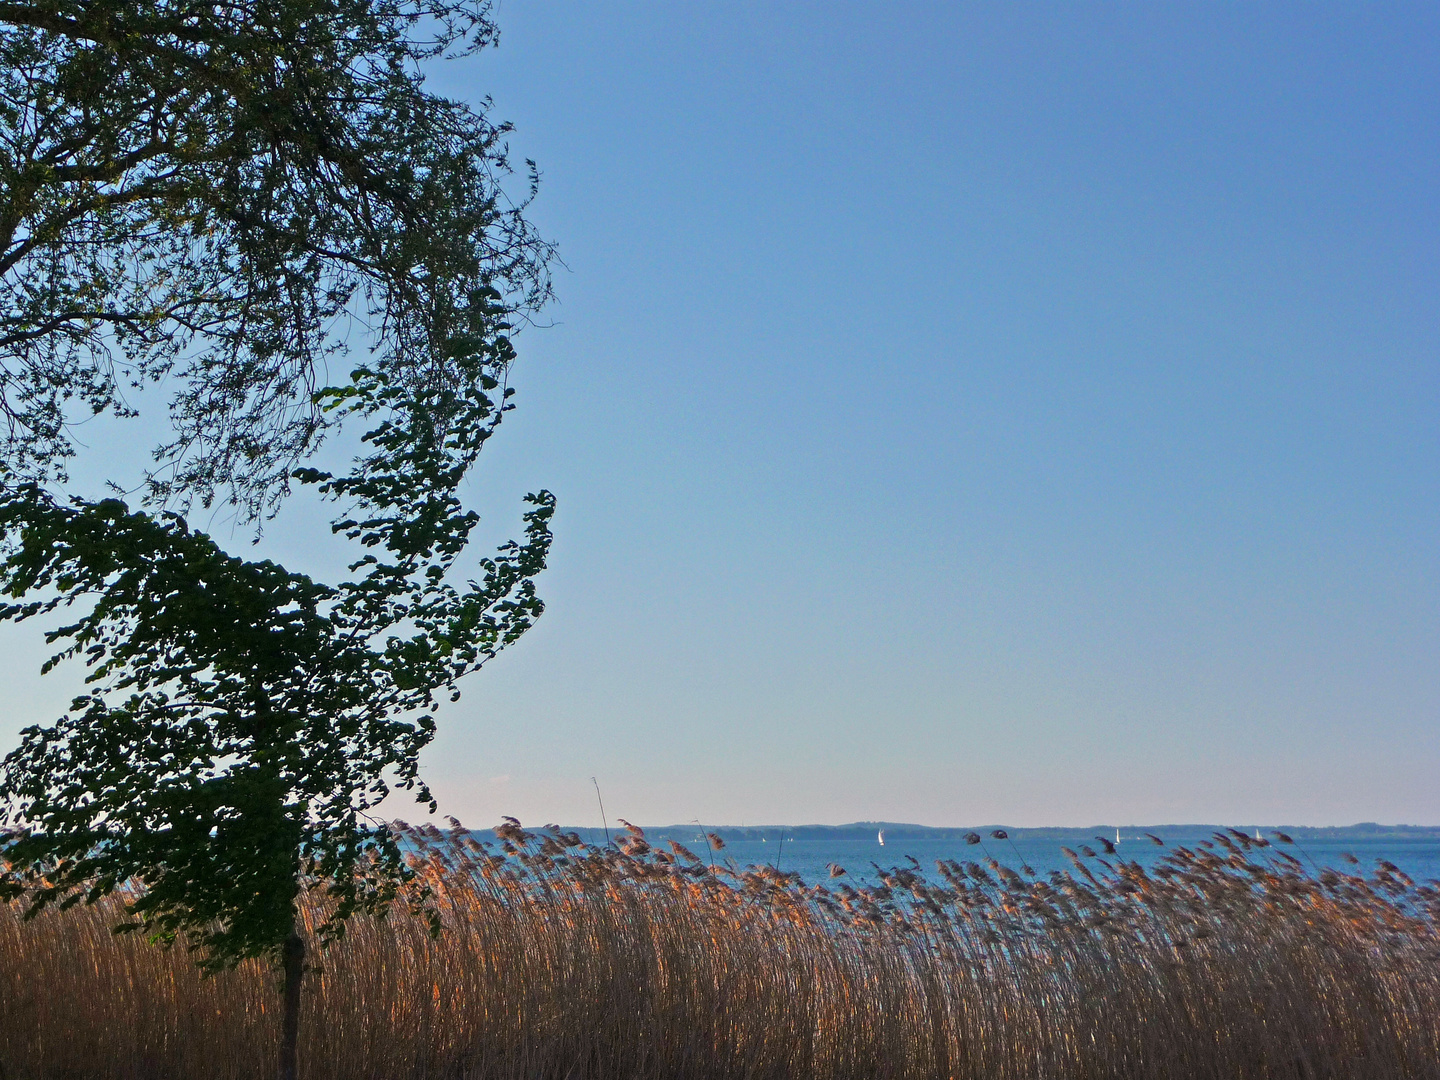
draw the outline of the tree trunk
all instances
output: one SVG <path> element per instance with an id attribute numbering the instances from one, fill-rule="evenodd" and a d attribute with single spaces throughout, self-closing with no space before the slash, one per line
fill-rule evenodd
<path id="1" fill-rule="evenodd" d="M 306 946 L 296 926 L 285 941 L 283 949 L 284 999 L 279 1075 L 280 1080 L 297 1080 L 297 1058 L 302 980 Z"/>

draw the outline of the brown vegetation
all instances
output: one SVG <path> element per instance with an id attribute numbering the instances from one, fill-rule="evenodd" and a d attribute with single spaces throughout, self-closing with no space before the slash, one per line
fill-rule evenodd
<path id="1" fill-rule="evenodd" d="M 537 835 L 505 824 L 498 851 L 461 835 L 411 829 L 418 865 L 444 932 L 432 939 L 425 917 L 397 908 L 385 922 L 359 920 L 307 978 L 300 1072 L 309 1080 L 460 1078 L 1045 1078 L 1440 1077 L 1440 894 L 1382 863 L 1371 877 L 1311 871 L 1287 853 L 1239 834 L 1171 852 L 1156 869 L 1101 856 L 1074 857 L 1075 871 L 1043 878 L 993 862 L 944 862 L 928 881 L 913 870 L 891 870 L 877 889 L 808 885 L 771 869 L 722 867 L 677 845 L 655 850 L 637 829 L 606 851 L 553 831 Z M 279 1001 L 275 975 L 255 965 L 203 980 L 185 953 L 108 932 L 119 914 L 115 900 L 21 922 L 15 909 L 0 910 L 0 1062 L 9 1078 L 262 1079 L 273 1072 Z"/>

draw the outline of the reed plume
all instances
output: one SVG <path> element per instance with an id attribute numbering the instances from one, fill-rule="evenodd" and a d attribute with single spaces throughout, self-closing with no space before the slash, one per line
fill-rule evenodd
<path id="1" fill-rule="evenodd" d="M 1151 869 L 1113 857 L 1069 852 L 1074 869 L 1041 876 L 996 861 L 942 860 L 931 874 L 910 866 L 884 870 L 873 887 L 832 877 L 822 886 L 767 866 L 710 865 L 681 844 L 655 848 L 631 825 L 614 846 L 592 847 L 555 828 L 533 833 L 508 818 L 486 844 L 460 829 L 403 828 L 428 912 L 397 906 L 386 920 L 358 919 L 306 978 L 301 1069 L 306 1080 L 461 1080 L 465 1078 L 585 1078 L 1025 1080 L 1045 1078 L 1440 1078 L 1440 893 L 1382 861 L 1370 875 L 1309 870 L 1290 854 L 1238 833 L 1171 850 Z M 203 979 L 185 952 L 114 934 L 120 899 L 20 921 L 17 908 L 0 908 L 0 1064 L 9 1080 L 178 1078 L 236 1080 L 269 1077 L 279 1030 L 274 975 L 255 965 Z M 307 907 L 311 925 L 324 918 L 318 894 Z"/>

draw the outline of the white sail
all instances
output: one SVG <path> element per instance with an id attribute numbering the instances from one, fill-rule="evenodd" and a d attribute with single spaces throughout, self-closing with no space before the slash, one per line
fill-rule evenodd
<path id="1" fill-rule="evenodd" d="M 885 843 L 885 833 L 883 829 L 879 831 L 877 837 L 879 845 L 884 847 Z"/>

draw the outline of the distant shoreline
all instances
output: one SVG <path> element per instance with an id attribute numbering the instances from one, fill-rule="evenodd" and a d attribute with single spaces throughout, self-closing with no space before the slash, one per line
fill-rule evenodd
<path id="1" fill-rule="evenodd" d="M 987 838 L 994 829 L 1002 829 L 1016 839 L 1086 840 L 1098 833 L 1110 835 L 1118 828 L 1124 835 L 1152 833 L 1165 839 L 1203 835 L 1233 827 L 1252 835 L 1257 827 L 1264 833 L 1283 832 L 1298 840 L 1386 839 L 1440 839 L 1440 825 L 1386 825 L 1370 822 L 1341 826 L 1270 825 L 1252 822 L 1229 825 L 1201 824 L 1172 824 L 1150 825 L 1115 823 L 1070 827 L 1015 827 L 999 824 L 941 827 L 895 822 L 869 821 L 838 825 L 705 825 L 704 832 L 718 834 L 725 842 L 772 840 L 783 832 L 786 842 L 825 841 L 872 837 L 882 829 L 891 840 L 963 840 L 967 833 L 976 832 Z M 684 841 L 699 836 L 700 827 L 692 823 L 642 827 L 648 835 Z M 563 826 L 564 831 L 578 833 L 584 840 L 604 839 L 604 828 L 592 826 Z M 612 836 L 623 832 L 623 827 L 611 826 Z"/>

